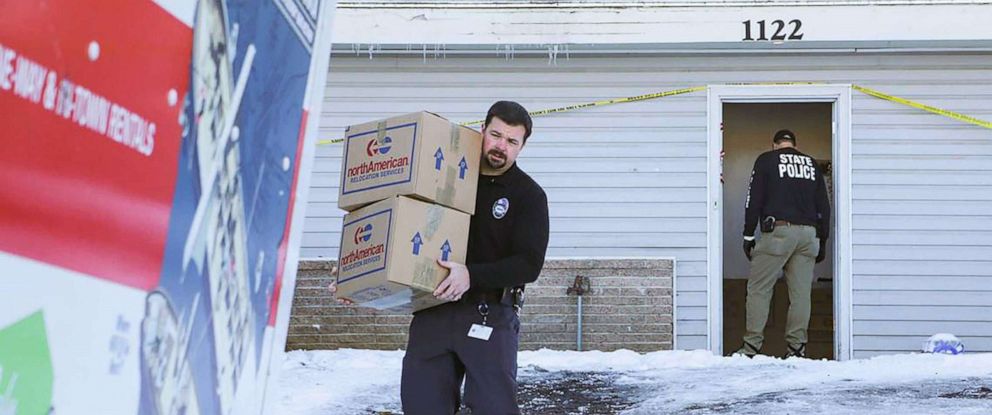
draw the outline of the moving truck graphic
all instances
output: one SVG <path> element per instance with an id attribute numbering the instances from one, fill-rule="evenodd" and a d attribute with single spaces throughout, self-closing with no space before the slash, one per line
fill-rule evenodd
<path id="1" fill-rule="evenodd" d="M 111 4 L 56 0 L 48 3 L 14 2 L 0 16 L 0 77 L 11 85 L 0 85 L 0 122 L 5 149 L 0 156 L 0 324 L 0 413 L 220 415 L 263 413 L 272 400 L 269 387 L 283 355 L 301 231 L 316 130 L 315 116 L 319 111 L 329 56 L 329 18 L 334 1 L 288 1 L 236 2 L 223 0 L 137 1 Z M 36 364 L 30 371 L 17 365 L 24 360 Z M 31 333 L 27 339 L 14 339 L 9 333 Z M 31 350 L 6 344 L 33 344 Z"/>

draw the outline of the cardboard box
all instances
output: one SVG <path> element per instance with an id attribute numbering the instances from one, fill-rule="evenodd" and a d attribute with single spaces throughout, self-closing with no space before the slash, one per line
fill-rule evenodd
<path id="1" fill-rule="evenodd" d="M 380 309 L 408 309 L 416 311 L 443 303 L 432 296 L 433 291 L 450 272 L 435 262 L 440 258 L 464 264 L 466 257 L 470 216 L 460 211 L 402 196 L 395 196 L 350 213 L 344 217 L 338 276 L 338 296 L 352 301 L 360 305 Z"/>
<path id="2" fill-rule="evenodd" d="M 471 214 L 474 210 L 482 142 L 481 133 L 427 112 L 421 112 L 350 126 L 346 131 L 338 204 L 340 208 L 350 211 L 371 203 L 397 195 L 406 195 L 439 204 Z"/>

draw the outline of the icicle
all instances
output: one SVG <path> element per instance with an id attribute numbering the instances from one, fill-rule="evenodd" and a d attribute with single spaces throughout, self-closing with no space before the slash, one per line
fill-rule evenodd
<path id="1" fill-rule="evenodd" d="M 549 66 L 553 65 L 557 65 L 557 57 L 558 53 L 559 45 L 556 44 L 547 46 L 549 59 L 548 64 Z"/>

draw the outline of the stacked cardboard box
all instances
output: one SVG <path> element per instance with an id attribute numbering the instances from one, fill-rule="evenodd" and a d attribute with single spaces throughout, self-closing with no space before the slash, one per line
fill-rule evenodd
<path id="1" fill-rule="evenodd" d="M 429 112 L 420 112 L 348 127 L 345 138 L 338 206 L 350 212 L 344 217 L 340 249 L 338 279 L 338 296 L 365 306 L 381 309 L 407 309 L 415 311 L 441 304 L 430 294 L 448 274 L 448 270 L 438 265 L 437 259 L 465 263 L 470 215 L 474 213 L 482 138 L 477 131 L 455 124 Z"/>

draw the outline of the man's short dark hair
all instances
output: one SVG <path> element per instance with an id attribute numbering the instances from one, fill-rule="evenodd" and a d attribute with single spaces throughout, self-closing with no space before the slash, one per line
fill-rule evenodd
<path id="1" fill-rule="evenodd" d="M 525 126 L 525 134 L 522 141 L 526 143 L 527 138 L 531 135 L 532 129 L 532 120 L 528 112 L 524 107 L 517 103 L 512 101 L 498 101 L 492 105 L 488 111 L 485 122 L 485 126 L 489 125 L 493 117 L 497 117 L 509 125 L 514 126 Z"/>
<path id="2" fill-rule="evenodd" d="M 786 129 L 782 129 L 775 133 L 773 140 L 774 144 L 780 144 L 781 142 L 788 141 L 795 145 L 796 145 L 796 138 L 795 134 L 791 131 Z"/>

